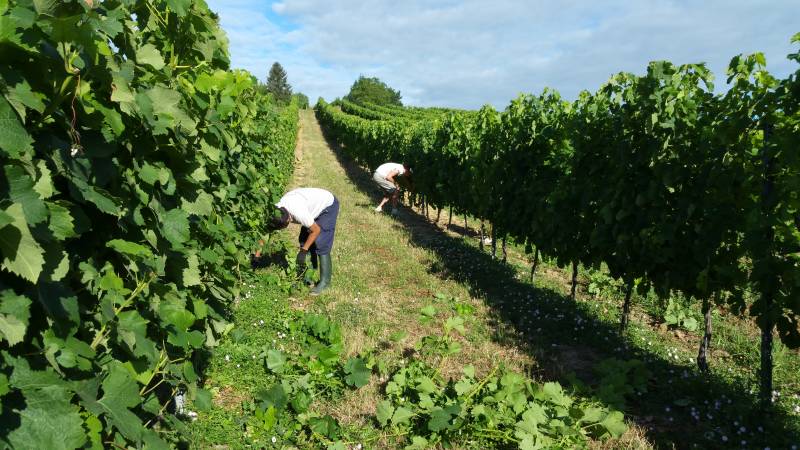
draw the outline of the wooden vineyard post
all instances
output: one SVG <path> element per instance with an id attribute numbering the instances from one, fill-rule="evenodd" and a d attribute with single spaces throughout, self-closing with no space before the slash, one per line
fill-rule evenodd
<path id="1" fill-rule="evenodd" d="M 496 232 L 494 224 L 492 224 L 491 233 L 491 241 L 492 255 L 492 259 L 496 258 L 497 245 L 496 244 Z"/>
<path id="2" fill-rule="evenodd" d="M 480 251 L 484 251 L 484 247 L 485 229 L 485 225 L 484 220 L 481 220 L 480 225 L 479 246 Z"/>
<path id="3" fill-rule="evenodd" d="M 775 323 L 773 315 L 774 303 L 774 295 L 777 281 L 774 273 L 769 267 L 764 275 L 770 278 L 761 282 L 761 292 L 763 308 L 759 322 L 761 330 L 760 357 L 760 388 L 759 397 L 762 408 L 766 409 L 772 406 L 773 378 L 773 334 Z M 761 256 L 764 260 L 771 261 L 774 257 L 774 229 L 769 218 L 773 213 L 774 175 L 773 161 L 769 151 L 769 145 L 772 129 L 771 123 L 764 126 L 764 141 L 762 151 L 762 159 L 764 168 L 762 193 L 761 198 L 763 219 L 766 226 L 764 230 L 765 245 L 762 247 L 764 252 Z"/>
<path id="4" fill-rule="evenodd" d="M 447 227 L 449 230 L 452 224 L 452 206 L 449 206 L 449 210 L 448 223 Z"/>
<path id="5" fill-rule="evenodd" d="M 697 359 L 697 363 L 699 370 L 707 374 L 709 370 L 708 360 L 708 356 L 712 335 L 712 309 L 708 297 L 703 298 L 703 305 L 702 307 L 704 315 L 704 333 L 699 350 Z"/>
<path id="6" fill-rule="evenodd" d="M 430 209 L 430 206 L 426 195 L 425 200 L 425 216 L 427 221 L 430 221 L 429 213 Z"/>
<path id="7" fill-rule="evenodd" d="M 628 325 L 630 312 L 631 300 L 632 292 L 634 283 L 631 280 L 628 284 L 624 301 L 623 306 L 623 310 L 621 318 L 620 327 L 620 334 L 624 333 Z"/>
<path id="8" fill-rule="evenodd" d="M 578 267 L 577 262 L 573 262 L 572 265 L 572 275 L 571 294 L 570 294 L 572 301 L 576 300 L 577 281 L 578 273 Z"/>
<path id="9" fill-rule="evenodd" d="M 538 246 L 535 250 L 533 263 L 532 263 L 531 267 L 530 276 L 530 282 L 533 283 L 534 279 L 535 272 L 538 264 L 539 258 L 539 251 Z"/>
<path id="10" fill-rule="evenodd" d="M 502 238 L 502 248 L 503 262 L 506 263 L 507 261 L 507 256 L 506 235 L 504 234 Z"/>

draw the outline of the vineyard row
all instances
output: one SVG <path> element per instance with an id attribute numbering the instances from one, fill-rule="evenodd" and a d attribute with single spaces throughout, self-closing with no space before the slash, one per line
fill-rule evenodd
<path id="1" fill-rule="evenodd" d="M 449 206 L 494 224 L 499 236 L 508 235 L 565 265 L 581 263 L 590 268 L 606 264 L 612 276 L 622 280 L 627 287 L 622 323 L 626 323 L 632 291 L 652 289 L 665 296 L 674 289 L 702 302 L 705 312 L 722 303 L 737 314 L 753 316 L 762 331 L 761 399 L 768 403 L 772 389 L 771 340 L 775 329 L 784 343 L 793 348 L 800 346 L 800 123 L 800 70 L 784 79 L 776 79 L 765 68 L 764 56 L 757 54 L 732 58 L 726 94 L 714 94 L 712 75 L 702 63 L 677 66 L 667 62 L 652 62 L 644 75 L 616 74 L 595 93 L 582 92 L 576 101 L 567 102 L 551 89 L 539 95 L 521 95 L 501 113 L 488 106 L 477 112 L 453 112 L 411 120 L 382 111 L 359 115 L 365 106 L 317 104 L 317 114 L 325 129 L 360 163 L 373 168 L 386 161 L 401 161 L 413 167 L 414 189 L 435 207 Z M 800 53 L 788 57 L 800 63 Z"/>
<path id="2" fill-rule="evenodd" d="M 297 128 L 297 106 L 279 107 L 257 90 L 255 78 L 247 72 L 229 70 L 227 39 L 206 3 L 183 0 L 120 0 L 64 2 L 13 0 L 0 2 L 0 253 L 3 259 L 0 284 L 0 448 L 167 448 L 181 439 L 173 430 L 182 428 L 175 397 L 208 406 L 212 394 L 199 388 L 203 357 L 231 329 L 229 305 L 240 294 L 240 267 L 250 267 L 245 249 L 253 248 L 264 229 L 263 211 L 279 198 L 291 172 Z"/>

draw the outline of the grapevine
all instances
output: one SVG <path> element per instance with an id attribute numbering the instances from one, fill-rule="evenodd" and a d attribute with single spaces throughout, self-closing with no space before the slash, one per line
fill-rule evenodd
<path id="1" fill-rule="evenodd" d="M 262 210 L 279 196 L 290 174 L 297 123 L 297 107 L 276 108 L 256 92 L 254 78 L 246 72 L 229 70 L 227 39 L 204 2 L 181 0 L 34 2 L 22 0 L 0 2 L 0 135 L 0 250 L 3 270 L 0 279 L 0 404 L 2 408 L 2 445 L 17 448 L 164 447 L 174 434 L 167 432 L 178 424 L 171 398 L 183 391 L 192 399 L 208 397 L 198 386 L 197 354 L 228 332 L 227 306 L 240 293 L 238 269 L 247 264 L 246 251 L 254 246 L 263 230 Z"/>

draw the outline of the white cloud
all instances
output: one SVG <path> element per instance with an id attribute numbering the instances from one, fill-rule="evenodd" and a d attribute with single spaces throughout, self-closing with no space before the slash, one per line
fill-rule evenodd
<path id="1" fill-rule="evenodd" d="M 494 0 L 426 1 L 286 0 L 272 3 L 256 0 L 211 1 L 230 37 L 233 63 L 263 77 L 275 59 L 283 64 L 296 91 L 303 91 L 314 101 L 318 95 L 330 99 L 344 95 L 358 75 L 377 76 L 401 91 L 407 104 L 449 106 L 475 108 L 488 102 L 502 109 L 519 92 L 539 92 L 545 87 L 553 87 L 570 99 L 583 89 L 596 90 L 611 74 L 621 71 L 643 72 L 649 60 L 667 59 L 676 63 L 707 62 L 716 75 L 718 85 L 724 84 L 724 71 L 732 55 L 762 50 L 767 56 L 770 70 L 783 77 L 798 66 L 784 58 L 792 49 L 788 39 L 798 31 L 796 0 L 773 0 L 765 3 L 742 0 L 691 2 L 685 0 L 531 1 Z"/>
<path id="2" fill-rule="evenodd" d="M 286 4 L 281 2 L 277 2 L 272 4 L 272 10 L 277 13 L 280 14 L 286 12 Z"/>

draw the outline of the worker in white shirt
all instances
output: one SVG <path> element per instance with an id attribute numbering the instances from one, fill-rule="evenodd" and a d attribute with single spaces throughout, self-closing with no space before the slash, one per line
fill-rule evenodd
<path id="1" fill-rule="evenodd" d="M 375 171 L 373 175 L 373 179 L 383 191 L 383 198 L 379 205 L 375 208 L 375 212 L 382 212 L 384 206 L 390 199 L 392 203 L 392 214 L 397 214 L 397 207 L 399 195 L 399 186 L 397 180 L 398 177 L 410 177 L 411 173 L 411 169 L 407 165 L 396 163 L 388 162 L 379 166 Z"/>
<path id="2" fill-rule="evenodd" d="M 312 188 L 299 188 L 288 192 L 275 205 L 277 209 L 270 222 L 269 227 L 274 230 L 285 228 L 291 222 L 299 223 L 301 227 L 299 238 L 300 247 L 296 259 L 299 275 L 304 276 L 307 283 L 313 283 L 306 270 L 306 258 L 310 252 L 312 265 L 316 269 L 319 264 L 320 280 L 311 291 L 311 295 L 318 295 L 330 285 L 332 272 L 331 252 L 339 209 L 339 202 L 332 193 L 324 189 Z"/>

